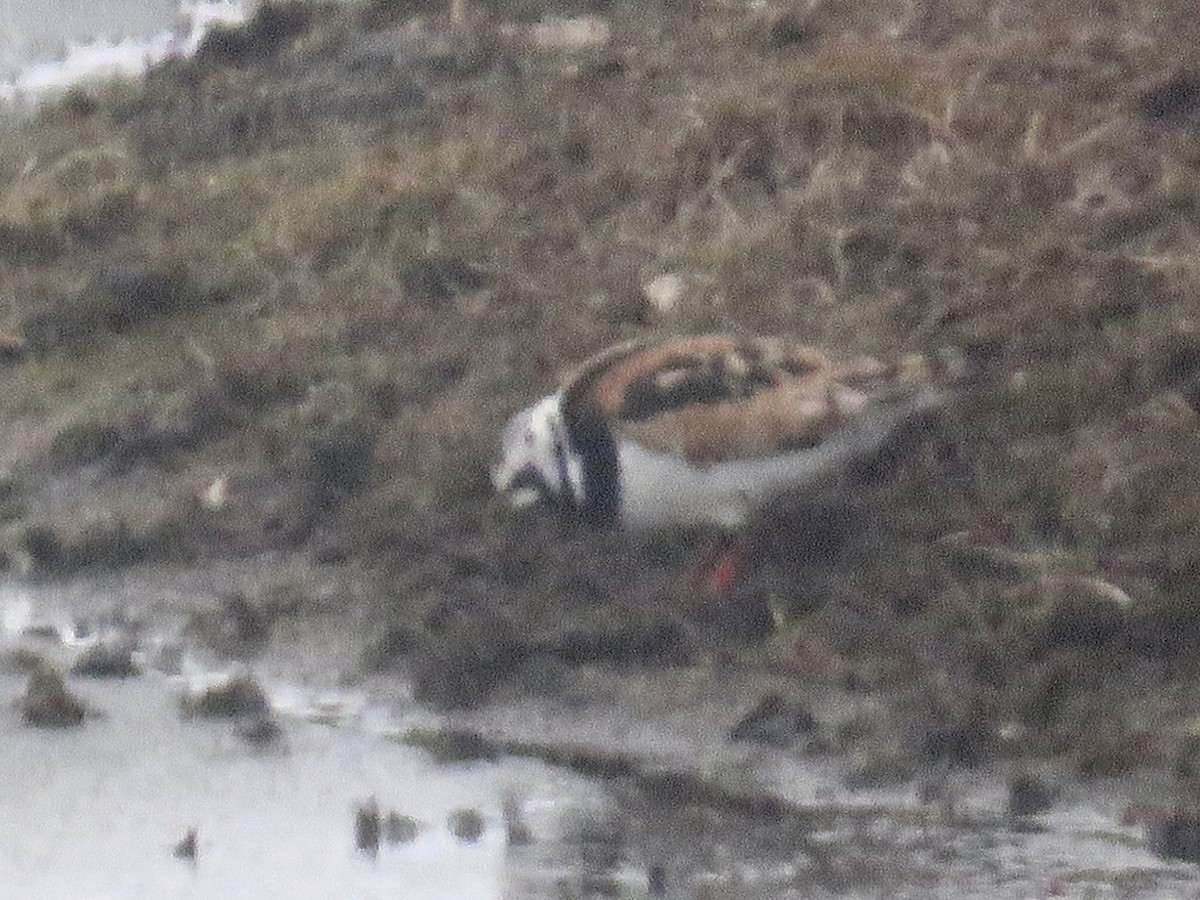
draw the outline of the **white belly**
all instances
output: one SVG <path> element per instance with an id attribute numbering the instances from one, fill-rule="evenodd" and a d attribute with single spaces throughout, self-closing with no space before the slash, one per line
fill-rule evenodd
<path id="1" fill-rule="evenodd" d="M 754 510 L 785 490 L 811 483 L 829 473 L 844 460 L 843 454 L 834 452 L 832 447 L 807 449 L 775 457 L 718 463 L 705 467 L 697 467 L 674 455 L 649 450 L 628 441 L 619 443 L 621 507 L 621 524 L 636 529 L 647 529 L 675 524 L 689 525 L 714 524 L 728 528 L 739 528 Z"/>
<path id="2" fill-rule="evenodd" d="M 868 411 L 817 446 L 770 457 L 719 462 L 705 467 L 695 466 L 673 454 L 649 450 L 626 439 L 618 443 L 622 524 L 632 528 L 652 528 L 675 524 L 714 524 L 731 529 L 741 527 L 752 512 L 786 490 L 802 489 L 841 472 L 850 461 L 876 454 L 886 440 L 904 423 L 942 403 L 940 395 L 931 392 L 907 404 Z"/>

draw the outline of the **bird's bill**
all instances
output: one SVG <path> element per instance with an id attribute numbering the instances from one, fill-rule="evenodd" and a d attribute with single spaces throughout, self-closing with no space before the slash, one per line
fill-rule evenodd
<path id="1" fill-rule="evenodd" d="M 496 489 L 513 509 L 524 509 L 542 502 L 548 502 L 552 500 L 553 495 L 545 479 L 535 466 L 528 464 L 513 472 L 507 472 L 500 469 L 494 470 L 492 474 L 493 483 Z"/>

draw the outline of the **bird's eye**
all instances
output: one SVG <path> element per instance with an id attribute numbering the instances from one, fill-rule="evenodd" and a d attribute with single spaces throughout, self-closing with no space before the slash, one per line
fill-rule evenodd
<path id="1" fill-rule="evenodd" d="M 535 441 L 535 438 L 532 432 L 527 432 L 524 437 L 524 442 L 527 447 L 532 447 Z"/>

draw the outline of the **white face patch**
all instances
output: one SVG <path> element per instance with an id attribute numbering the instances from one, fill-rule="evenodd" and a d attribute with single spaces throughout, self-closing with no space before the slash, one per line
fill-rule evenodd
<path id="1" fill-rule="evenodd" d="M 510 419 L 502 434 L 501 446 L 502 458 L 490 474 L 496 491 L 504 494 L 513 508 L 522 508 L 540 501 L 553 501 L 560 498 L 567 486 L 563 481 L 572 482 L 575 477 L 560 410 L 561 396 L 556 393 L 517 413 Z M 572 494 L 577 491 L 572 484 Z"/>
<path id="2" fill-rule="evenodd" d="M 518 510 L 526 508 L 534 505 L 542 499 L 542 493 L 538 490 L 532 487 L 523 487 L 509 490 L 507 493 L 507 499 L 511 507 Z"/>

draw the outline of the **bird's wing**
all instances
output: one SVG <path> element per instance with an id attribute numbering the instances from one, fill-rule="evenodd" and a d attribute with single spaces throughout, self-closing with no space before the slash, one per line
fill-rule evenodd
<path id="1" fill-rule="evenodd" d="M 889 366 L 867 357 L 835 361 L 817 348 L 785 339 L 714 335 L 676 339 L 657 344 L 634 343 L 615 346 L 584 363 L 568 380 L 564 388 L 564 407 L 568 415 L 602 417 L 617 440 L 631 440 L 649 449 L 676 454 L 699 466 L 737 459 L 766 457 L 817 445 L 863 413 L 880 406 L 910 403 L 926 387 L 927 373 L 911 360 L 905 365 Z"/>

